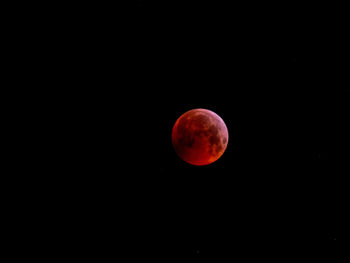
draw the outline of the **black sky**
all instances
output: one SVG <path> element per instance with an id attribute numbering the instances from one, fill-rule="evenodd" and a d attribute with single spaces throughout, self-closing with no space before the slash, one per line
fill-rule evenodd
<path id="1" fill-rule="evenodd" d="M 132 135 L 136 142 L 130 152 L 129 187 L 133 188 L 133 200 L 136 239 L 141 236 L 141 244 L 148 253 L 166 258 L 234 258 L 244 256 L 248 258 L 263 257 L 298 257 L 304 253 L 323 257 L 332 255 L 342 233 L 341 223 L 346 192 L 345 185 L 349 161 L 348 138 L 349 98 L 343 78 L 344 70 L 342 33 L 336 30 L 337 18 L 326 6 L 307 6 L 289 3 L 278 6 L 251 3 L 224 5 L 200 2 L 194 4 L 139 1 L 130 28 L 127 51 L 130 60 L 127 64 L 128 88 L 125 97 L 130 103 L 125 109 L 133 130 Z M 207 108 L 219 114 L 227 124 L 230 137 L 227 151 L 216 163 L 205 167 L 195 167 L 183 162 L 173 151 L 170 137 L 172 125 L 181 114 L 193 108 Z"/>
<path id="2" fill-rule="evenodd" d="M 349 117 L 349 94 L 345 77 L 345 39 L 340 27 L 344 19 L 335 7 L 299 4 L 293 2 L 276 5 L 248 3 L 221 4 L 212 2 L 137 1 L 123 16 L 116 15 L 112 6 L 102 6 L 79 22 L 80 30 L 73 30 L 79 44 L 89 40 L 88 45 L 77 45 L 77 54 L 83 67 L 77 71 L 84 83 L 80 93 L 74 93 L 75 98 L 80 97 L 74 124 L 88 129 L 88 133 L 75 134 L 86 153 L 79 160 L 87 171 L 83 175 L 74 177 L 74 185 L 83 184 L 86 208 L 97 223 L 86 240 L 101 238 L 100 248 L 105 255 L 127 251 L 131 257 L 190 260 L 219 258 L 234 259 L 298 259 L 305 253 L 311 258 L 333 257 L 344 232 L 342 226 L 347 193 L 346 185 L 349 161 L 348 127 Z M 221 116 L 229 129 L 229 141 L 227 150 L 217 162 L 203 167 L 192 166 L 182 161 L 175 153 L 171 144 L 171 128 L 180 115 L 193 108 L 207 108 Z"/>

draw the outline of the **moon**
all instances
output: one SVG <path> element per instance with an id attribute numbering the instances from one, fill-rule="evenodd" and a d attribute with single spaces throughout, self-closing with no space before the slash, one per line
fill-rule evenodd
<path id="1" fill-rule="evenodd" d="M 220 158 L 226 150 L 228 142 L 228 131 L 226 125 L 222 119 L 222 118 L 212 111 L 200 108 L 198 109 L 193 109 L 186 112 L 178 118 L 173 127 L 172 132 L 172 143 L 175 151 L 181 159 L 190 164 L 199 166 L 211 164 Z"/>

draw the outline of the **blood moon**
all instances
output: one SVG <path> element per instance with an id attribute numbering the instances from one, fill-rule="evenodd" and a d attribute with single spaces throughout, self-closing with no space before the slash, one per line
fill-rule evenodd
<path id="1" fill-rule="evenodd" d="M 194 109 L 186 112 L 178 118 L 173 127 L 172 132 L 172 143 L 175 151 L 181 159 L 193 165 L 207 165 L 214 162 L 221 157 L 227 148 L 228 138 L 228 130 L 223 120 L 215 113 L 209 110 L 200 108 L 198 109 Z"/>

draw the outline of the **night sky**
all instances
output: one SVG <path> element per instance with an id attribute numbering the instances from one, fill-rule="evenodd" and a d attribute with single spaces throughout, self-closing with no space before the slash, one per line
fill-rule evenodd
<path id="1" fill-rule="evenodd" d="M 269 260 L 331 258 L 338 256 L 338 244 L 344 240 L 343 222 L 347 207 L 349 166 L 349 86 L 344 77 L 346 68 L 344 33 L 339 26 L 344 17 L 331 7 L 318 5 L 308 6 L 293 2 L 277 5 L 248 3 L 216 4 L 203 1 L 146 1 L 136 1 L 123 19 L 112 16 L 112 8 L 100 6 L 96 20 L 89 20 L 93 33 L 89 35 L 90 45 L 83 53 L 86 71 L 82 71 L 85 86 L 79 94 L 83 106 L 78 107 L 75 121 L 81 121 L 88 135 L 75 134 L 86 152 L 81 161 L 87 172 L 73 180 L 77 186 L 83 181 L 86 210 L 91 211 L 90 231 L 85 237 L 101 247 L 101 254 L 115 257 L 126 250 L 131 258 L 158 258 L 166 262 L 173 259 L 182 260 L 240 260 L 265 259 Z M 185 112 L 195 108 L 204 108 L 216 112 L 225 122 L 229 132 L 228 148 L 221 158 L 208 166 L 193 166 L 181 160 L 176 154 L 171 143 L 171 130 L 176 120 Z M 97 20 L 104 26 L 94 27 Z"/>
<path id="2" fill-rule="evenodd" d="M 287 5 L 277 7 L 251 3 L 224 5 L 203 3 L 189 4 L 139 1 L 135 8 L 135 18 L 130 26 L 128 77 L 130 90 L 125 93 L 131 104 L 126 107 L 136 143 L 129 153 L 130 169 L 127 181 L 133 189 L 132 221 L 135 225 L 135 241 L 143 253 L 165 259 L 247 259 L 299 259 L 305 252 L 309 258 L 334 258 L 342 235 L 341 222 L 344 218 L 349 160 L 349 92 L 342 78 L 344 72 L 341 34 L 335 30 L 326 7 Z M 198 167 L 187 164 L 176 155 L 171 144 L 171 129 L 178 117 L 193 108 L 205 108 L 216 112 L 225 122 L 229 131 L 229 144 L 223 156 L 211 165 Z"/>

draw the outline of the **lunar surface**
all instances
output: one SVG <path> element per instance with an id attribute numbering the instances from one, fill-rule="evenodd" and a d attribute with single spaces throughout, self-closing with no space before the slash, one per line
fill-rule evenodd
<path id="1" fill-rule="evenodd" d="M 207 165 L 214 162 L 222 156 L 226 149 L 228 141 L 228 130 L 223 120 L 215 113 L 206 109 L 193 109 L 182 114 L 175 123 L 172 132 L 172 143 L 176 153 L 182 159 L 188 163 L 199 166 L 203 165 Z"/>

